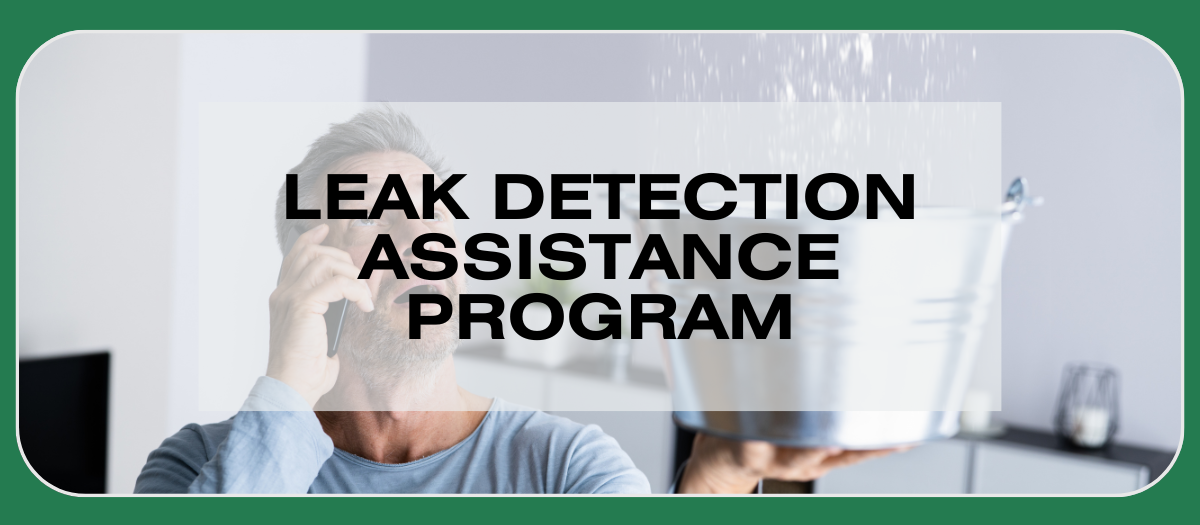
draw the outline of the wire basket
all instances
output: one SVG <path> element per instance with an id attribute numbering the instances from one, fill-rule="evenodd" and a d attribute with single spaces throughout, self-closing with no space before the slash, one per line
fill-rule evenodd
<path id="1" fill-rule="evenodd" d="M 1106 446 L 1117 430 L 1119 421 L 1118 404 L 1119 384 L 1116 369 L 1102 365 L 1085 363 L 1070 363 L 1065 368 L 1056 411 L 1055 428 L 1059 435 L 1076 446 L 1094 449 Z"/>

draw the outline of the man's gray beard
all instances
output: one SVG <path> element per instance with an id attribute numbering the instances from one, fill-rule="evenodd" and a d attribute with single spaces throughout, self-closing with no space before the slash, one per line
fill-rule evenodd
<path id="1" fill-rule="evenodd" d="M 396 385 L 430 380 L 443 363 L 448 359 L 459 344 L 458 331 L 458 314 L 452 315 L 450 321 L 442 325 L 422 326 L 422 339 L 410 339 L 408 331 L 391 326 L 386 316 L 362 312 L 352 305 L 347 310 L 347 319 L 342 342 L 339 346 L 339 353 L 347 354 L 357 373 L 371 392 L 386 393 Z M 457 306 L 457 294 L 452 293 L 452 304 Z"/>

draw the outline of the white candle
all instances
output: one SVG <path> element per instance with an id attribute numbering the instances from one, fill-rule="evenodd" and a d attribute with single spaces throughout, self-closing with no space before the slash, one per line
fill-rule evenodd
<path id="1" fill-rule="evenodd" d="M 1110 413 L 1104 408 L 1085 406 L 1075 410 L 1073 418 L 1072 437 L 1076 444 L 1085 447 L 1099 447 L 1104 445 L 1108 438 L 1109 422 Z"/>
<path id="2" fill-rule="evenodd" d="M 968 433 L 981 434 L 986 433 L 990 427 L 991 407 L 990 396 L 987 391 L 975 390 L 970 390 L 965 394 L 960 420 L 960 426 L 961 430 Z"/>

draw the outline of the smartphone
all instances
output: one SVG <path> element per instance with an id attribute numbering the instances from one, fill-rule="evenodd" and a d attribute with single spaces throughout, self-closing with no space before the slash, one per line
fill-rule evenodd
<path id="1" fill-rule="evenodd" d="M 348 304 L 346 298 L 329 304 L 329 307 L 324 315 L 327 331 L 328 350 L 327 355 L 332 358 L 336 353 L 346 315 Z M 302 232 L 296 226 L 289 230 L 284 247 L 284 256 L 290 253 Z M 277 281 L 277 286 L 282 276 L 282 266 Z"/>

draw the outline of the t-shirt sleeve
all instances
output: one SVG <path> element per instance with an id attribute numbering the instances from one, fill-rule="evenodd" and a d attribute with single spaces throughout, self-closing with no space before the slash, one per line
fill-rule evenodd
<path id="1" fill-rule="evenodd" d="M 196 479 L 208 458 L 208 453 L 213 449 L 209 445 L 205 429 L 197 424 L 189 424 L 175 434 L 167 438 L 158 448 L 151 452 L 146 463 L 136 481 L 134 493 L 167 494 L 187 493 L 189 485 Z"/>
<path id="2" fill-rule="evenodd" d="M 135 485 L 135 493 L 306 493 L 325 462 L 333 453 L 333 442 L 324 432 L 315 414 L 300 395 L 284 383 L 261 376 L 240 411 L 234 418 L 227 438 L 215 446 L 202 427 L 190 425 L 168 439 L 151 454 Z"/>
<path id="3" fill-rule="evenodd" d="M 607 435 L 597 425 L 587 425 L 582 428 L 572 441 L 567 460 L 564 492 L 568 494 L 649 494 L 651 491 L 648 479 L 634 464 L 630 457 L 622 450 L 615 439 Z"/>

